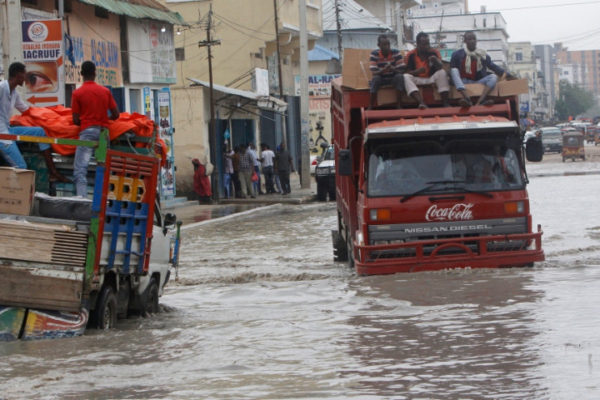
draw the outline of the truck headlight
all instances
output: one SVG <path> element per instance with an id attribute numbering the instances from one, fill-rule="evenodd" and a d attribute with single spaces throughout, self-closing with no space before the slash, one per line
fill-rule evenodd
<path id="1" fill-rule="evenodd" d="M 513 202 L 508 202 L 504 203 L 504 209 L 506 214 L 520 214 L 524 212 L 524 202 L 522 201 L 515 201 Z"/>

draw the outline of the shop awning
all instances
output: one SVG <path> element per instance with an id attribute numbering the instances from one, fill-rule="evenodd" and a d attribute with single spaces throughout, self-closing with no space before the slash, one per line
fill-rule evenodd
<path id="1" fill-rule="evenodd" d="M 134 2 L 128 2 L 116 0 L 79 0 L 80 2 L 102 8 L 114 14 L 127 16 L 140 19 L 148 19 L 166 22 L 175 25 L 188 25 L 180 14 L 176 12 L 172 12 L 162 6 L 160 3 L 149 0 L 138 0 L 136 5 Z"/>
<path id="2" fill-rule="evenodd" d="M 228 87 L 216 84 L 213 84 L 213 89 L 219 92 L 232 96 L 241 97 L 255 101 L 258 108 L 278 112 L 285 112 L 287 108 L 287 102 L 272 96 L 265 96 L 252 92 Z M 193 78 L 186 78 L 193 83 L 193 86 L 202 86 L 208 88 L 210 87 L 210 83 Z"/>

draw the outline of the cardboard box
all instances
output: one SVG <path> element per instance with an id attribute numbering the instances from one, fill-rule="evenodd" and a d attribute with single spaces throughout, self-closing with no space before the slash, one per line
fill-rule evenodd
<path id="1" fill-rule="evenodd" d="M 368 49 L 361 49 L 345 48 L 344 53 L 342 71 L 342 78 L 343 86 L 354 89 L 368 89 L 371 78 L 371 73 L 369 67 L 369 60 L 372 50 Z"/>
<path id="2" fill-rule="evenodd" d="M 0 213 L 11 214 L 26 215 L 30 215 L 35 189 L 35 172 L 31 170 L 18 169 L 7 167 L 0 167 Z"/>
<path id="3" fill-rule="evenodd" d="M 498 82 L 497 87 L 499 91 L 499 96 L 509 96 L 529 93 L 528 79 L 517 79 L 515 80 L 505 80 Z"/>

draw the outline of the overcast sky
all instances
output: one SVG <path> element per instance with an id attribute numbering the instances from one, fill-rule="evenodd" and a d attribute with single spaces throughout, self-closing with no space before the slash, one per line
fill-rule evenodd
<path id="1" fill-rule="evenodd" d="M 600 49 L 600 1 L 586 0 L 468 0 L 469 12 L 479 12 L 482 5 L 486 6 L 488 12 L 495 11 L 500 11 L 507 23 L 507 28 L 509 36 L 509 41 L 530 41 L 534 44 L 552 44 L 559 41 L 570 50 L 587 50 Z"/>

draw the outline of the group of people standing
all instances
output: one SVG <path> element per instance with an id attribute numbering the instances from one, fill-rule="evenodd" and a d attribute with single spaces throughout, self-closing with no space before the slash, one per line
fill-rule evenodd
<path id="1" fill-rule="evenodd" d="M 290 154 L 283 143 L 278 146 L 275 153 L 266 143 L 261 143 L 261 152 L 259 156 L 253 143 L 249 143 L 237 146 L 231 150 L 224 149 L 224 181 L 225 197 L 230 198 L 244 198 L 249 197 L 254 198 L 258 195 L 278 193 L 286 196 L 291 192 L 290 181 L 290 173 L 294 171 L 292 160 Z M 265 191 L 262 190 L 261 172 L 264 176 L 264 183 Z"/>
<path id="2" fill-rule="evenodd" d="M 416 38 L 416 48 L 407 53 L 405 61 L 399 50 L 391 48 L 389 38 L 385 35 L 379 35 L 378 40 L 378 49 L 372 51 L 370 58 L 370 69 L 372 73 L 372 78 L 370 86 L 370 98 L 371 108 L 376 106 L 378 90 L 384 85 L 391 85 L 396 89 L 397 107 L 402 108 L 402 96 L 405 92 L 416 101 L 420 110 L 428 107 L 425 103 L 419 91 L 417 86 L 435 84 L 441 99 L 442 106 L 449 107 L 449 97 L 450 81 L 447 73 L 444 69 L 439 51 L 431 47 L 428 33 L 420 32 Z M 452 82 L 461 96 L 459 103 L 461 107 L 469 107 L 473 105 L 465 90 L 465 83 L 479 83 L 485 86 L 475 105 L 488 105 L 493 104 L 493 100 L 486 98 L 496 85 L 499 76 L 505 75 L 508 80 L 515 78 L 493 62 L 485 50 L 477 48 L 477 40 L 474 32 L 470 31 L 464 34 L 464 43 L 461 49 L 456 50 L 451 57 L 450 66 L 450 74 Z"/>

